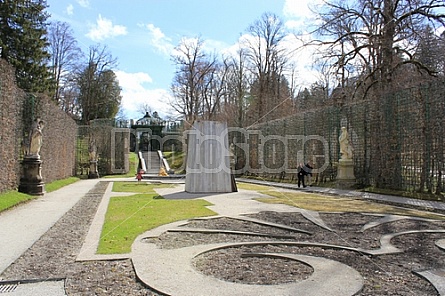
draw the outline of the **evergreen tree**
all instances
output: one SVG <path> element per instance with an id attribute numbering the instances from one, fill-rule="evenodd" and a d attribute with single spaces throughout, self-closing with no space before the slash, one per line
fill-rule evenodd
<path id="1" fill-rule="evenodd" d="M 0 36 L 1 58 L 6 60 L 15 67 L 18 86 L 28 92 L 38 92 L 42 93 L 51 89 L 50 73 L 47 67 L 48 58 L 46 34 L 47 34 L 47 20 L 49 15 L 45 10 L 47 6 L 45 0 L 2 0 L 0 3 Z"/>
<path id="2" fill-rule="evenodd" d="M 105 70 L 98 78 L 98 82 L 97 86 L 100 88 L 99 93 L 101 98 L 99 102 L 95 111 L 97 118 L 114 118 L 117 114 L 119 110 L 121 103 L 121 88 L 118 81 L 117 77 L 112 70 Z"/>

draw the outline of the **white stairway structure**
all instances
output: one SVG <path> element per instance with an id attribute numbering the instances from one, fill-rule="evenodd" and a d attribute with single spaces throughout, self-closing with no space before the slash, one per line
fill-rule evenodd
<path id="1" fill-rule="evenodd" d="M 146 167 L 145 175 L 146 174 L 153 175 L 158 175 L 161 167 L 161 162 L 158 154 L 157 151 L 143 151 L 142 154 L 145 161 Z"/>

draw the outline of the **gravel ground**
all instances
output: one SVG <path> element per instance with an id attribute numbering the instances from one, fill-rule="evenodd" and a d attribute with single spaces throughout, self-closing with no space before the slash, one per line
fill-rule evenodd
<path id="1" fill-rule="evenodd" d="M 244 246 L 235 248 L 228 248 L 208 253 L 195 258 L 194 263 L 196 269 L 205 274 L 229 281 L 251 284 L 276 284 L 302 280 L 311 276 L 312 268 L 291 260 L 253 256 L 246 255 L 257 252 L 294 253 L 318 256 L 339 261 L 356 269 L 364 278 L 365 287 L 358 295 L 438 295 L 434 287 L 422 278 L 414 274 L 412 271 L 445 267 L 445 254 L 433 244 L 436 240 L 444 237 L 444 234 L 425 233 L 400 236 L 392 240 L 394 245 L 405 250 L 405 253 L 379 256 L 370 256 L 350 251 L 312 247 L 298 247 L 287 245 Z M 74 261 L 81 247 L 102 196 L 109 183 L 102 181 L 66 214 L 37 242 L 0 276 L 4 280 L 66 278 L 66 291 L 68 295 L 162 295 L 151 290 L 137 280 L 130 260 L 78 262 Z M 252 217 L 309 231 L 312 235 L 284 230 L 233 219 L 225 218 L 192 221 L 186 227 L 239 230 L 266 233 L 273 235 L 293 236 L 294 240 L 332 244 L 369 249 L 378 248 L 381 234 L 420 229 L 445 229 L 445 222 L 433 222 L 402 220 L 381 225 L 362 232 L 361 227 L 368 222 L 375 220 L 376 216 L 353 213 L 324 213 L 319 216 L 336 232 L 331 232 L 314 225 L 298 213 L 261 212 Z M 154 242 L 163 248 L 177 248 L 197 244 L 204 244 L 220 242 L 232 242 L 276 240 L 282 242 L 289 241 L 289 238 L 263 237 L 249 235 L 209 234 L 182 232 L 166 232 L 157 239 L 147 239 L 146 242 Z"/>
<path id="2" fill-rule="evenodd" d="M 137 281 L 131 260 L 75 262 L 75 258 L 79 252 L 102 197 L 108 185 L 108 182 L 100 182 L 69 211 L 39 240 L 26 252 L 7 269 L 0 276 L 4 280 L 39 279 L 65 278 L 66 294 L 68 295 L 161 295 L 147 289 L 142 283 Z"/>

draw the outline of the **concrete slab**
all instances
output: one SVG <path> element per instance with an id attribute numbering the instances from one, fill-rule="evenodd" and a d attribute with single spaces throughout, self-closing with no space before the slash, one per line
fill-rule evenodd
<path id="1" fill-rule="evenodd" d="M 66 296 L 64 285 L 64 280 L 56 280 L 54 281 L 50 280 L 46 281 L 19 282 L 4 284 L 0 283 L 0 294 L 7 296 Z"/>

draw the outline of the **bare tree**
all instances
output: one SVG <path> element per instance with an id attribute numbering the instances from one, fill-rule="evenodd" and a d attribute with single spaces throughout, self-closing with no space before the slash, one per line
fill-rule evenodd
<path id="1" fill-rule="evenodd" d="M 251 87 L 251 94 L 253 98 L 250 112 L 254 122 L 260 122 L 279 117 L 284 114 L 276 111 L 280 110 L 284 111 L 289 110 L 289 103 L 291 106 L 290 91 L 288 88 L 283 95 L 283 73 L 288 62 L 287 51 L 282 45 L 284 39 L 287 33 L 283 22 L 277 15 L 269 13 L 265 13 L 247 29 L 249 36 L 243 40 L 243 44 L 248 63 L 251 71 L 255 77 Z"/>
<path id="2" fill-rule="evenodd" d="M 430 74 L 435 74 L 434 70 L 416 58 L 416 41 L 427 23 L 434 29 L 445 24 L 445 15 L 443 11 L 445 4 L 443 0 L 362 0 L 358 1 L 331 1 L 325 2 L 325 6 L 318 9 L 322 23 L 317 32 L 322 36 L 328 36 L 320 43 L 329 48 L 325 57 L 335 61 L 334 66 L 338 68 L 338 73 L 344 74 L 347 66 L 351 73 L 362 78 L 354 87 L 364 89 L 363 94 L 367 95 L 372 92 L 376 101 L 375 110 L 371 110 L 375 116 L 374 120 L 379 123 L 373 125 L 372 142 L 375 147 L 373 154 L 374 177 L 377 187 L 401 189 L 401 156 L 396 147 L 400 147 L 397 126 L 398 110 L 395 100 L 391 99 L 390 93 L 397 85 L 396 74 L 400 71 L 406 69 L 405 65 L 409 64 Z"/>
<path id="3" fill-rule="evenodd" d="M 171 88 L 174 98 L 172 105 L 175 110 L 184 116 L 188 125 L 192 126 L 195 120 L 199 118 L 211 118 L 215 112 L 221 95 L 216 88 L 220 84 L 218 81 L 218 62 L 216 58 L 204 52 L 203 45 L 204 41 L 199 37 L 194 39 L 183 39 L 180 44 L 176 47 L 176 52 L 172 57 L 177 69 Z"/>
<path id="4" fill-rule="evenodd" d="M 78 70 L 79 62 L 82 57 L 82 53 L 77 44 L 76 40 L 73 36 L 73 32 L 67 23 L 57 21 L 50 24 L 48 32 L 49 52 L 51 56 L 50 61 L 50 67 L 55 84 L 54 100 L 59 103 L 61 103 L 61 91 L 64 87 L 64 84 L 68 83 L 71 76 Z"/>
<path id="5" fill-rule="evenodd" d="M 90 47 L 88 61 L 83 70 L 77 77 L 77 81 L 79 88 L 79 103 L 81 107 L 82 121 L 86 125 L 90 120 L 100 118 L 112 118 L 118 111 L 121 99 L 120 92 L 120 88 L 115 74 L 112 70 L 116 67 L 117 61 L 108 51 L 106 46 L 100 46 L 98 45 Z"/>
<path id="6" fill-rule="evenodd" d="M 79 97 L 80 91 L 76 75 L 77 74 L 71 74 L 64 77 L 64 83 L 60 85 L 58 91 L 60 96 L 59 99 L 59 107 L 63 110 L 74 119 L 79 120 L 81 117 L 81 106 L 79 101 Z"/>
<path id="7" fill-rule="evenodd" d="M 246 64 L 246 58 L 244 50 L 241 47 L 238 51 L 238 56 L 234 57 L 228 57 L 223 60 L 223 65 L 226 77 L 224 85 L 225 90 L 224 93 L 224 97 L 222 101 L 222 108 L 220 116 L 224 121 L 228 122 L 228 126 L 245 127 L 245 117 L 249 104 L 248 104 L 250 93 L 249 94 L 250 76 Z"/>
<path id="8" fill-rule="evenodd" d="M 137 108 L 138 112 L 142 112 L 140 113 L 145 114 L 147 113 L 151 114 L 153 111 L 151 107 L 148 103 L 144 102 L 145 103 L 140 103 Z"/>
<path id="9" fill-rule="evenodd" d="M 327 36 L 329 40 L 317 41 L 328 49 L 325 53 L 325 58 L 335 59 L 333 65 L 339 68 L 338 73 L 344 73 L 342 67 L 348 67 L 354 75 L 362 74 L 362 80 L 368 82 L 367 88 L 378 83 L 382 89 L 387 89 L 392 86 L 393 77 L 396 70 L 406 64 L 411 63 L 420 69 L 424 69 L 430 73 L 435 72 L 426 65 L 421 63 L 414 54 L 416 50 L 417 42 L 415 42 L 424 30 L 424 26 L 429 23 L 432 28 L 437 28 L 445 24 L 445 15 L 441 9 L 445 8 L 445 3 L 441 0 L 421 0 L 413 1 L 405 0 L 401 1 L 391 0 L 362 0 L 354 2 L 344 1 L 326 2 L 324 8 L 318 10 L 322 23 L 316 32 L 322 36 Z"/>

